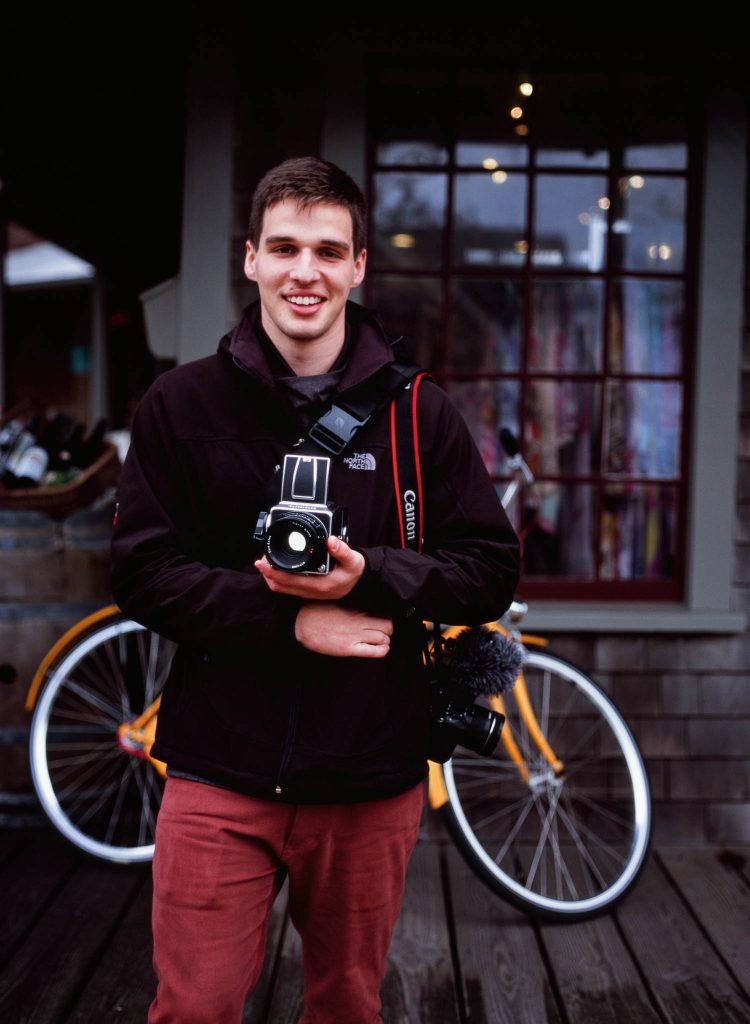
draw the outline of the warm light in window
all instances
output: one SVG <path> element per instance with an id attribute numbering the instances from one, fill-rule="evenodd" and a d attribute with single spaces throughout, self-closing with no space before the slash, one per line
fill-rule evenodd
<path id="1" fill-rule="evenodd" d="M 391 236 L 390 241 L 392 246 L 396 248 L 413 248 L 416 244 L 416 240 L 413 235 L 406 233 L 399 233 Z"/>
<path id="2" fill-rule="evenodd" d="M 579 214 L 578 217 L 579 222 L 583 225 L 587 225 L 591 222 L 591 217 L 588 212 L 584 211 Z"/>
<path id="3" fill-rule="evenodd" d="M 663 244 L 659 246 L 658 250 L 658 254 L 661 259 L 666 261 L 670 259 L 672 255 L 672 250 L 671 246 Z"/>
<path id="4" fill-rule="evenodd" d="M 508 176 L 507 172 L 503 170 L 496 170 L 491 176 L 493 182 L 497 184 L 502 184 L 507 180 Z"/>
<path id="5" fill-rule="evenodd" d="M 528 244 L 526 240 L 520 240 L 515 242 L 513 247 L 516 252 L 520 254 L 526 254 L 528 251 Z"/>
<path id="6" fill-rule="evenodd" d="M 510 111 L 510 116 L 516 120 L 520 119 L 523 115 L 523 109 L 519 106 L 514 106 Z"/>
<path id="7" fill-rule="evenodd" d="M 610 205 L 610 201 L 608 197 L 601 197 L 598 201 L 598 205 L 600 209 L 605 210 L 609 209 Z"/>
<path id="8" fill-rule="evenodd" d="M 519 85 L 519 90 L 521 94 L 528 97 L 533 94 L 533 85 L 529 82 L 524 82 Z"/>
<path id="9" fill-rule="evenodd" d="M 629 178 L 629 183 L 632 188 L 637 189 L 644 187 L 645 183 L 645 179 L 639 175 L 634 175 Z"/>
<path id="10" fill-rule="evenodd" d="M 487 170 L 495 170 L 498 166 L 498 161 L 493 158 L 485 158 L 482 162 L 483 168 Z"/>
<path id="11" fill-rule="evenodd" d="M 515 133 L 520 136 L 527 136 L 529 133 L 529 127 L 524 124 L 520 124 L 514 127 Z"/>

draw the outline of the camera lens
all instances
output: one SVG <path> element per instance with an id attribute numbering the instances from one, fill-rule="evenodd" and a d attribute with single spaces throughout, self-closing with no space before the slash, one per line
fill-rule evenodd
<path id="1" fill-rule="evenodd" d="M 280 515 L 269 528 L 266 537 L 266 551 L 269 562 L 277 568 L 290 572 L 317 572 L 327 559 L 326 541 L 328 536 L 324 523 L 316 516 L 299 511 Z"/>

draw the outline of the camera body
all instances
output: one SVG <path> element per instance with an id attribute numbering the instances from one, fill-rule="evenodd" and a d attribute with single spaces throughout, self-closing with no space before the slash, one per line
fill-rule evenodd
<path id="1" fill-rule="evenodd" d="M 439 678 L 430 681 L 429 735 L 428 758 L 442 764 L 450 758 L 456 745 L 460 745 L 484 756 L 491 756 L 499 741 L 504 721 L 504 716 L 475 702 L 476 694 L 467 686 Z"/>
<path id="2" fill-rule="evenodd" d="M 260 513 L 255 528 L 254 539 L 263 544 L 266 556 L 271 565 L 280 570 L 307 575 L 324 575 L 332 569 L 332 561 L 326 545 L 328 538 L 334 536 L 346 542 L 348 535 L 348 509 L 328 501 L 328 488 L 331 464 L 329 457 L 287 454 L 284 458 L 279 502 L 268 510 Z"/>

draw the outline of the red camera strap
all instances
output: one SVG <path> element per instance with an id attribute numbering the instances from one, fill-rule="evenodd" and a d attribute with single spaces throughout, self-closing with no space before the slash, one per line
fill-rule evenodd
<path id="1" fill-rule="evenodd" d="M 421 552 L 423 543 L 424 519 L 422 480 L 419 447 L 417 404 L 419 387 L 422 379 L 431 375 L 423 371 L 419 373 L 391 403 L 390 417 L 393 476 L 402 547 Z"/>

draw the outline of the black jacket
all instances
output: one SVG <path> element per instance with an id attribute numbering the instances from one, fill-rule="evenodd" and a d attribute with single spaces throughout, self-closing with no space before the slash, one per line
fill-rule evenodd
<path id="1" fill-rule="evenodd" d="M 425 553 L 401 549 L 392 473 L 388 416 L 382 413 L 359 432 L 352 448 L 373 459 L 337 459 L 332 469 L 330 497 L 349 508 L 350 544 L 365 555 L 366 573 L 345 601 L 353 607 L 394 617 L 395 626 L 390 653 L 383 659 L 331 658 L 302 649 L 293 636 L 298 599 L 272 593 L 252 564 L 258 555 L 252 539 L 264 485 L 303 431 L 289 403 L 278 389 L 256 334 L 258 306 L 250 306 L 234 330 L 221 339 L 217 354 L 179 367 L 160 376 L 141 401 L 133 425 L 131 448 L 121 474 L 118 514 L 112 541 L 114 596 L 125 613 L 180 644 L 166 685 L 152 754 L 175 768 L 257 796 L 299 802 L 343 802 L 384 797 L 404 791 L 425 776 L 427 683 L 421 662 L 422 619 L 473 624 L 497 618 L 509 605 L 517 579 L 518 544 L 467 428 L 441 389 L 428 380 L 419 387 L 418 422 L 424 491 Z M 346 311 L 355 338 L 339 391 L 354 387 L 395 357 L 378 320 L 351 302 Z"/>

